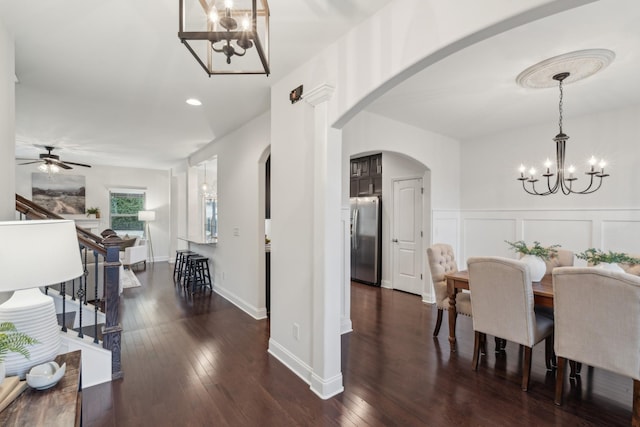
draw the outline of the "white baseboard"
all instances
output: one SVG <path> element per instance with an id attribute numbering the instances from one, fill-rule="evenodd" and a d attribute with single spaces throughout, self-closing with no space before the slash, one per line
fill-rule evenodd
<path id="1" fill-rule="evenodd" d="M 352 327 L 352 323 L 351 319 L 349 319 L 343 318 L 341 321 L 341 335 L 344 334 L 349 333 L 353 331 Z"/>
<path id="2" fill-rule="evenodd" d="M 307 384 L 311 385 L 312 368 L 291 353 L 272 338 L 270 338 L 268 352 L 282 363 L 299 377 Z"/>
<path id="3" fill-rule="evenodd" d="M 310 385 L 310 389 L 321 398 L 326 400 L 344 391 L 342 373 L 328 379 L 324 379 L 314 374 L 311 367 L 309 366 L 271 338 L 269 342 L 268 352 L 282 363 L 306 383 Z"/>
<path id="4" fill-rule="evenodd" d="M 313 392 L 321 398 L 325 400 L 343 392 L 344 391 L 342 375 L 340 372 L 339 374 L 333 377 L 325 380 L 312 373 L 311 387 L 310 387 Z"/>
<path id="5" fill-rule="evenodd" d="M 267 316 L 266 308 L 258 308 L 248 303 L 233 293 L 224 288 L 219 287 L 214 282 L 213 288 L 214 292 L 215 292 L 254 318 L 258 320 L 265 319 Z"/>
<path id="6" fill-rule="evenodd" d="M 436 302 L 434 298 L 432 293 L 423 293 L 422 296 L 422 301 L 425 303 L 433 304 Z"/>
<path id="7" fill-rule="evenodd" d="M 393 289 L 392 284 L 392 282 L 388 280 L 382 280 L 381 283 L 381 287 L 384 288 L 389 289 Z"/>

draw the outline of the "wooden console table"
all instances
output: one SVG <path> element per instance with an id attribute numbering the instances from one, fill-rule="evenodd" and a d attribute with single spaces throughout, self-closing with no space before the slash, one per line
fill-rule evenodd
<path id="1" fill-rule="evenodd" d="M 54 360 L 60 365 L 66 362 L 66 370 L 62 379 L 54 386 L 47 390 L 37 390 L 28 388 L 6 408 L 0 414 L 0 426 L 80 426 L 82 421 L 81 374 L 81 351 L 78 350 L 57 356 Z"/>

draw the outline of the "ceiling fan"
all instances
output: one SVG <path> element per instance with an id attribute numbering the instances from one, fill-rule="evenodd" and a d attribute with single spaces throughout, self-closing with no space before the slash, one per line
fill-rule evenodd
<path id="1" fill-rule="evenodd" d="M 58 167 L 64 169 L 73 169 L 71 165 L 85 167 L 92 167 L 89 165 L 85 164 L 66 161 L 62 161 L 58 155 L 52 154 L 52 151 L 56 148 L 52 146 L 44 146 L 48 153 L 42 153 L 39 155 L 39 159 L 28 159 L 20 158 L 16 160 L 26 160 L 27 162 L 18 164 L 21 165 L 25 165 L 37 163 L 42 163 L 41 168 L 44 169 L 48 169 Z"/>

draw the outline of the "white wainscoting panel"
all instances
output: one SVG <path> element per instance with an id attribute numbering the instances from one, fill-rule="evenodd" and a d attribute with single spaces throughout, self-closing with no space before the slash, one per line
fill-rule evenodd
<path id="1" fill-rule="evenodd" d="M 640 255 L 640 221 L 631 221 L 627 220 L 615 221 L 604 220 L 601 224 L 601 240 L 599 248 L 603 250 L 610 250 L 616 252 L 623 252 Z"/>
<path id="2" fill-rule="evenodd" d="M 581 252 L 592 244 L 593 240 L 592 234 L 593 225 L 593 221 L 589 220 L 542 219 L 526 219 L 522 221 L 522 240 L 528 243 L 538 241 L 544 246 L 559 244 L 564 249 L 570 250 L 574 252 Z"/>
<path id="3" fill-rule="evenodd" d="M 456 210 L 454 211 L 432 211 L 432 224 L 431 235 L 433 238 L 431 242 L 425 242 L 424 255 L 424 268 L 426 275 L 426 280 L 424 280 L 423 302 L 430 303 L 435 303 L 435 291 L 433 287 L 433 282 L 431 278 L 431 274 L 427 257 L 427 248 L 433 244 L 438 243 L 443 243 L 451 245 L 453 247 L 456 260 L 460 269 L 465 263 L 460 263 L 459 250 L 460 245 L 459 240 L 460 211 Z"/>
<path id="4" fill-rule="evenodd" d="M 440 218 L 433 218 L 433 243 L 445 243 L 450 245 L 456 247 L 458 243 L 458 230 L 459 216 L 454 217 Z"/>
<path id="5" fill-rule="evenodd" d="M 432 214 L 433 222 L 433 243 L 446 242 L 454 247 L 460 270 L 466 268 L 466 259 L 471 256 L 481 256 L 490 255 L 516 258 L 517 256 L 504 241 L 524 240 L 528 243 L 538 240 L 543 244 L 560 244 L 564 248 L 579 253 L 591 247 L 640 255 L 640 209 L 603 209 L 581 210 L 566 209 L 550 210 L 505 210 L 434 210 Z"/>
<path id="6" fill-rule="evenodd" d="M 516 220 L 511 218 L 486 217 L 488 218 L 469 218 L 463 220 L 462 234 L 463 244 L 462 259 L 458 261 L 464 262 L 464 267 L 466 270 L 466 259 L 475 256 L 498 256 L 509 257 L 513 256 L 504 240 L 513 241 L 516 235 Z"/>

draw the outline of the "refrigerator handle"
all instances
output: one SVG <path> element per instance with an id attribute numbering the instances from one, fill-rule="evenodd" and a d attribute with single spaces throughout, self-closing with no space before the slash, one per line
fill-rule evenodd
<path id="1" fill-rule="evenodd" d="M 358 232 L 358 231 L 359 209 L 357 208 L 355 209 L 354 210 L 353 227 L 352 238 L 352 245 L 354 249 L 358 249 L 358 238 L 357 240 Z"/>

